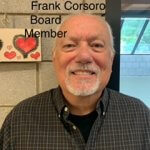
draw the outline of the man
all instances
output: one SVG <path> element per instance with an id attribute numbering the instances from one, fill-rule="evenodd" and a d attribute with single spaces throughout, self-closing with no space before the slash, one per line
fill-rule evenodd
<path id="1" fill-rule="evenodd" d="M 150 150 L 150 111 L 143 103 L 136 99 L 119 93 L 106 88 L 108 82 L 112 71 L 112 66 L 114 55 L 113 44 L 113 40 L 110 27 L 107 22 L 98 16 L 82 14 L 68 17 L 58 30 L 67 31 L 66 37 L 62 38 L 57 38 L 56 41 L 53 52 L 53 62 L 60 87 L 40 94 L 26 100 L 17 105 L 7 117 L 0 132 L 0 149 L 5 150 L 15 149 L 16 150 L 33 150 L 37 149 L 50 150 L 129 150 Z"/>

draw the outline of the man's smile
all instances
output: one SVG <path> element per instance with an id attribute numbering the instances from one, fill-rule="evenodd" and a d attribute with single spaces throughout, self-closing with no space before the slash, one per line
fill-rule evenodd
<path id="1" fill-rule="evenodd" d="M 74 70 L 76 71 L 71 71 L 71 74 L 76 75 L 93 75 L 97 74 L 93 71 L 89 70 Z"/>

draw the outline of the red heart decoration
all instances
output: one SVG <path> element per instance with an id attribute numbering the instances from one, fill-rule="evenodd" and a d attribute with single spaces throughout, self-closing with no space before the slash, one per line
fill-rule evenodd
<path id="1" fill-rule="evenodd" d="M 17 39 L 16 40 L 16 46 L 22 50 L 23 52 L 27 53 L 31 51 L 35 48 L 37 43 L 35 39 L 36 38 L 30 37 L 26 39 L 22 37 Z"/>
<path id="2" fill-rule="evenodd" d="M 14 59 L 12 58 L 16 57 L 16 55 L 15 51 L 11 51 L 11 52 L 6 51 L 4 54 L 5 57 L 9 59 Z"/>
<path id="3" fill-rule="evenodd" d="M 38 45 L 38 38 L 33 37 L 29 37 L 27 38 L 23 35 L 16 35 L 13 40 L 14 45 L 17 50 L 18 50 L 23 54 L 24 58 L 27 58 L 28 57 L 28 53 L 29 53 L 34 50 L 36 50 L 36 49 Z"/>
<path id="4" fill-rule="evenodd" d="M 32 58 L 37 59 L 38 59 L 38 58 L 40 55 L 39 51 L 38 53 L 37 51 L 34 55 L 32 52 L 31 56 Z"/>

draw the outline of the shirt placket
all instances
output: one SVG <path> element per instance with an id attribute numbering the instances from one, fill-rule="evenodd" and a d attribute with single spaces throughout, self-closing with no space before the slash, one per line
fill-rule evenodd
<path id="1" fill-rule="evenodd" d="M 72 122 L 68 120 L 69 112 L 69 110 L 66 105 L 63 110 L 63 114 L 64 124 L 66 126 L 67 130 L 71 136 L 72 137 L 71 141 L 73 146 L 77 149 L 75 150 L 85 150 L 85 142 L 83 137 L 80 131 Z"/>

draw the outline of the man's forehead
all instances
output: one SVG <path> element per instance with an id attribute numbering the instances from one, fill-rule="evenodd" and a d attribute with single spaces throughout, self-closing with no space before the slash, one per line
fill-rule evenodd
<path id="1" fill-rule="evenodd" d="M 100 17 L 96 16 L 86 16 L 82 15 L 84 16 L 74 16 L 67 19 L 63 22 L 60 28 L 67 28 L 68 26 L 75 25 L 81 25 L 79 26 L 83 25 L 81 26 L 87 25 L 89 25 L 85 23 L 95 24 L 96 26 L 96 24 L 100 26 L 105 26 L 106 24 L 104 20 Z"/>
<path id="2" fill-rule="evenodd" d="M 84 40 L 92 41 L 95 40 L 103 40 L 104 38 L 104 37 L 103 33 L 99 34 L 100 33 L 91 33 L 85 34 L 86 33 L 81 34 L 83 33 L 76 34 L 78 33 L 69 33 L 71 34 L 66 34 L 66 38 L 64 39 L 69 40 L 75 41 Z"/>
<path id="3" fill-rule="evenodd" d="M 89 40 L 104 39 L 106 38 L 107 39 L 109 34 L 108 33 L 104 28 L 102 28 L 94 26 L 89 26 L 85 24 L 85 28 L 83 27 L 84 28 L 80 27 L 74 27 L 66 28 L 67 32 L 65 39 L 66 37 L 66 39 L 77 40 L 82 40 L 80 39 Z"/>
<path id="4" fill-rule="evenodd" d="M 93 35 L 97 35 L 95 34 L 99 32 L 102 30 L 104 31 L 108 29 L 107 28 L 105 21 L 101 18 L 97 17 L 99 16 L 86 15 L 82 15 L 80 16 L 74 16 L 70 17 L 62 23 L 62 24 L 59 29 L 59 30 L 63 30 L 67 31 L 68 36 L 69 35 L 74 32 L 76 32 L 76 34 L 80 33 L 82 32 L 86 34 L 87 33 L 88 35 L 90 31 L 91 33 L 90 32 L 91 36 L 93 32 Z"/>
<path id="5" fill-rule="evenodd" d="M 104 23 L 105 21 L 101 16 L 91 15 L 86 14 L 82 14 L 80 15 L 75 15 L 71 16 L 64 20 L 63 24 L 66 24 L 70 22 L 74 22 L 75 20 L 75 23 L 78 19 L 80 21 L 85 20 L 83 21 L 88 20 L 93 20 L 97 21 L 102 22 Z"/>

